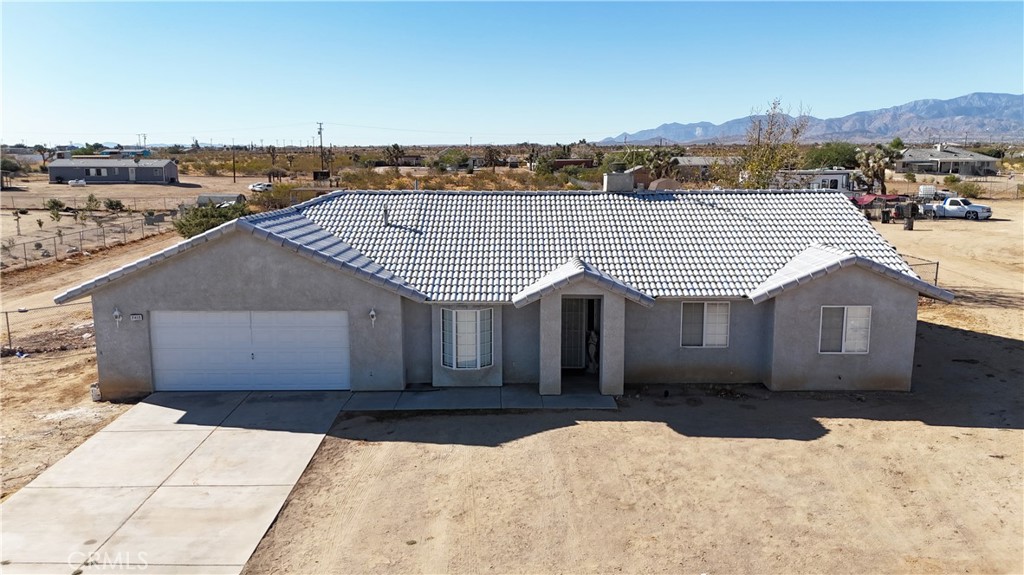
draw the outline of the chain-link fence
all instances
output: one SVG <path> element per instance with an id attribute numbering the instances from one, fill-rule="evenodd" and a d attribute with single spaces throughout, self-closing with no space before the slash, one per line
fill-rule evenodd
<path id="1" fill-rule="evenodd" d="M 3 333 L 3 356 L 12 355 L 18 352 L 33 353 L 85 348 L 94 346 L 93 333 L 92 308 L 90 302 L 38 308 L 3 311 L 2 325 Z"/>
<path id="2" fill-rule="evenodd" d="M 9 211 L 21 209 L 38 210 L 45 210 L 44 204 L 49 200 L 54 199 L 61 201 L 68 207 L 77 210 L 85 209 L 86 198 L 79 196 L 44 196 L 40 195 L 26 197 L 13 194 L 4 194 L 0 199 L 0 210 Z M 115 196 L 111 198 L 121 201 L 125 209 L 129 209 L 135 212 L 144 212 L 150 210 L 169 210 L 176 209 L 181 205 L 192 205 L 196 203 L 197 195 L 190 196 L 149 196 L 122 198 Z M 98 196 L 101 202 L 106 198 Z"/>
<path id="3" fill-rule="evenodd" d="M 23 242 L 17 242 L 15 237 L 6 237 L 0 245 L 0 261 L 4 267 L 18 266 L 27 267 L 33 264 L 75 257 L 90 250 L 105 248 L 174 230 L 172 223 L 163 213 L 150 216 L 144 216 L 133 219 L 125 217 L 93 227 L 87 227 L 80 230 L 61 230 L 59 235 L 42 238 L 36 238 Z"/>
<path id="4" fill-rule="evenodd" d="M 925 259 L 905 254 L 900 254 L 904 260 L 919 277 L 928 282 L 938 287 L 939 262 Z"/>

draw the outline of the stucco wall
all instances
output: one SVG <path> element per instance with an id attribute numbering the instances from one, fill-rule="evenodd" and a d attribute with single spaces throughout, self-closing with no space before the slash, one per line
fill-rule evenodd
<path id="1" fill-rule="evenodd" d="M 729 346 L 724 348 L 704 347 L 681 347 L 682 300 L 657 300 L 653 307 L 646 308 L 631 302 L 626 302 L 625 336 L 625 383 L 758 383 L 763 381 L 771 343 L 771 335 L 767 328 L 770 323 L 772 304 L 768 302 L 755 306 L 748 300 L 685 300 L 689 302 L 708 301 L 726 301 L 730 303 Z"/>
<path id="2" fill-rule="evenodd" d="M 516 308 L 512 306 L 503 306 L 502 311 L 504 354 L 503 369 L 503 379 L 505 384 L 516 384 L 521 383 L 538 384 L 540 375 L 540 354 L 539 331 L 540 304 L 535 302 L 522 308 Z"/>
<path id="3" fill-rule="evenodd" d="M 432 378 L 432 325 L 431 306 L 402 298 L 403 328 L 403 343 L 405 378 L 406 383 L 430 383 Z"/>
<path id="4" fill-rule="evenodd" d="M 774 334 L 770 388 L 774 390 L 910 390 L 917 322 L 917 292 L 862 268 L 848 267 L 782 294 L 775 299 Z M 869 348 L 868 354 L 820 354 L 819 349 L 821 310 L 822 305 L 868 305 L 872 307 Z"/>
<path id="5" fill-rule="evenodd" d="M 505 306 L 497 305 L 470 306 L 437 304 L 431 306 L 431 316 L 432 320 L 431 335 L 433 364 L 432 375 L 432 386 L 439 387 L 501 386 L 503 382 L 503 310 Z M 442 350 L 441 317 L 441 309 L 465 310 L 492 309 L 492 366 L 477 369 L 453 369 L 444 366 L 441 359 Z"/>
<path id="6" fill-rule="evenodd" d="M 541 395 L 556 395 L 561 393 L 561 370 L 562 298 L 578 296 L 597 297 L 601 298 L 601 311 L 599 353 L 599 388 L 603 395 L 621 395 L 624 390 L 624 347 L 625 299 L 620 295 L 611 293 L 588 281 L 583 280 L 552 292 L 540 299 L 539 337 L 540 349 L 540 378 L 539 387 Z"/>
<path id="7" fill-rule="evenodd" d="M 266 310 L 290 311 L 344 310 L 349 312 L 351 381 L 353 390 L 395 390 L 404 388 L 403 349 L 403 312 L 400 297 L 346 273 L 309 260 L 290 251 L 237 231 L 221 237 L 173 258 L 102 287 L 93 294 L 99 380 L 102 396 L 111 399 L 144 395 L 152 391 L 149 321 L 153 310 L 180 311 L 220 310 L 225 311 Z M 118 328 L 111 315 L 115 305 L 125 317 Z M 130 313 L 145 313 L 145 320 L 140 322 L 127 321 Z M 376 323 L 373 327 L 368 316 L 370 308 L 376 309 Z"/>

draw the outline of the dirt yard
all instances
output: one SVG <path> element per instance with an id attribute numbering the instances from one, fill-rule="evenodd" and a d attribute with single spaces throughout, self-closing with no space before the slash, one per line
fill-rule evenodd
<path id="1" fill-rule="evenodd" d="M 510 413 L 349 416 L 337 421 L 244 573 L 545 573 L 586 572 L 665 573 L 1024 573 L 1024 264 L 1024 201 L 990 201 L 998 219 L 988 222 L 918 221 L 913 232 L 896 225 L 875 225 L 904 254 L 940 261 L 939 282 L 961 296 L 953 305 L 926 303 L 921 309 L 913 393 L 771 393 L 756 385 L 730 389 L 661 387 L 632 390 L 619 412 Z"/>
<path id="2" fill-rule="evenodd" d="M 90 398 L 89 385 L 96 380 L 95 348 L 88 345 L 82 349 L 40 354 L 31 353 L 28 358 L 6 357 L 0 360 L 0 466 L 1 471 L 0 500 L 7 497 L 103 427 L 130 406 L 105 402 L 95 403 Z M 182 239 L 174 233 L 149 238 L 90 256 L 17 270 L 6 270 L 0 276 L 3 310 L 53 306 L 53 297 L 66 289 L 171 245 Z M 36 322 L 37 313 L 11 314 L 11 329 L 18 337 L 17 344 L 42 338 L 48 341 L 55 339 L 50 329 L 56 321 L 53 315 L 40 314 L 48 321 Z M 80 341 L 88 333 L 91 315 L 88 305 L 54 310 L 71 317 L 75 326 L 84 323 L 86 329 L 74 331 Z"/>

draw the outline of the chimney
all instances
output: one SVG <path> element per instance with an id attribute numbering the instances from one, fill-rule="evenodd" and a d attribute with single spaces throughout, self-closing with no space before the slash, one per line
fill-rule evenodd
<path id="1" fill-rule="evenodd" d="M 603 191 L 608 192 L 630 192 L 634 190 L 635 185 L 633 173 L 615 172 L 605 173 L 603 177 Z"/>

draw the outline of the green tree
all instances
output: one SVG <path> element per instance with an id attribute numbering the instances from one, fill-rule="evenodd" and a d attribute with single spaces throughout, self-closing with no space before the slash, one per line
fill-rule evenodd
<path id="1" fill-rule="evenodd" d="M 643 158 L 643 165 L 648 169 L 651 179 L 670 178 L 679 178 L 679 166 L 673 160 L 673 158 L 684 155 L 685 149 L 675 147 L 667 148 L 658 147 L 652 150 L 648 150 Z"/>
<path id="2" fill-rule="evenodd" d="M 403 156 L 405 156 L 405 151 L 399 144 L 395 143 L 388 147 L 384 148 L 383 154 L 385 159 L 388 164 L 397 170 Z"/>
<path id="3" fill-rule="evenodd" d="M 2 171 L 16 173 L 21 172 L 23 168 L 20 163 L 13 159 L 8 157 L 3 157 L 0 161 L 0 168 Z"/>
<path id="4" fill-rule="evenodd" d="M 102 206 L 99 200 L 94 194 L 90 193 L 88 196 L 84 205 L 84 209 L 88 214 L 91 219 L 94 211 L 98 210 Z"/>
<path id="5" fill-rule="evenodd" d="M 491 146 L 486 146 L 484 150 L 484 161 L 486 166 L 492 167 L 492 172 L 496 171 L 496 167 L 501 161 L 501 152 L 497 147 Z"/>
<path id="6" fill-rule="evenodd" d="M 33 149 L 36 153 L 40 154 L 42 160 L 42 164 L 45 169 L 46 166 L 46 162 L 52 159 L 55 154 L 55 150 L 42 145 L 36 144 Z"/>
<path id="7" fill-rule="evenodd" d="M 762 114 L 751 115 L 746 137 L 746 145 L 741 155 L 741 164 L 745 177 L 743 184 L 745 188 L 764 189 L 773 187 L 780 170 L 793 168 L 797 165 L 800 158 L 799 140 L 806 130 L 809 118 L 802 109 L 795 118 L 782 108 L 781 100 L 776 99 L 771 102 L 769 109 Z"/>
<path id="8" fill-rule="evenodd" d="M 850 169 L 858 167 L 857 154 L 857 147 L 853 144 L 846 142 L 828 142 L 815 147 L 807 151 L 804 156 L 803 167 L 807 169 L 815 169 L 837 167 Z"/>
<path id="9" fill-rule="evenodd" d="M 906 147 L 902 139 L 896 136 L 889 144 L 889 148 L 894 150 L 901 151 L 905 149 Z"/>
<path id="10" fill-rule="evenodd" d="M 197 207 L 189 210 L 173 222 L 176 231 L 184 238 L 189 238 L 207 231 L 225 223 L 249 214 L 249 208 L 244 204 L 233 204 L 225 207 L 207 206 Z"/>
<path id="11" fill-rule="evenodd" d="M 896 159 L 900 152 L 887 146 L 878 145 L 864 150 L 858 149 L 857 157 L 859 168 L 867 180 L 869 191 L 873 191 L 876 183 L 880 184 L 880 191 L 883 195 L 887 193 L 885 178 L 886 170 L 894 167 Z"/>
<path id="12" fill-rule="evenodd" d="M 458 148 L 449 148 L 441 153 L 438 158 L 440 162 L 441 162 L 450 168 L 457 169 L 458 167 L 467 163 L 469 159 L 469 157 L 466 152 Z"/>
<path id="13" fill-rule="evenodd" d="M 175 143 L 174 145 L 170 146 L 165 151 L 169 154 L 175 155 L 184 153 L 186 151 L 184 147 Z"/>

